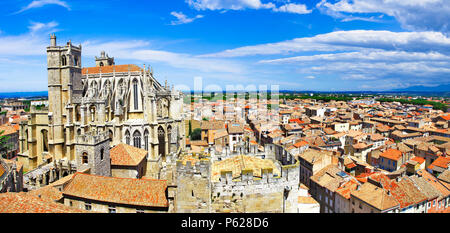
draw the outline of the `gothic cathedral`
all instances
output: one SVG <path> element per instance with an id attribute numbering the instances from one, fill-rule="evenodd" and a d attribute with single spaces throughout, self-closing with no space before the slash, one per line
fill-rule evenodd
<path id="1" fill-rule="evenodd" d="M 82 45 L 75 46 L 69 41 L 63 46 L 57 46 L 56 37 L 53 33 L 50 40 L 50 45 L 47 49 L 48 75 L 48 93 L 49 107 L 45 109 L 31 108 L 28 121 L 20 124 L 20 150 L 19 159 L 24 165 L 24 171 L 31 171 L 46 164 L 64 162 L 70 166 L 76 166 L 77 162 L 83 155 L 78 155 L 83 151 L 78 149 L 91 145 L 94 149 L 92 153 L 103 153 L 104 147 L 112 147 L 120 143 L 125 143 L 148 151 L 147 162 L 154 162 L 153 168 L 157 169 L 158 164 L 164 163 L 166 155 L 177 153 L 185 147 L 184 125 L 182 121 L 183 94 L 167 86 L 167 80 L 164 86 L 156 80 L 151 69 L 130 64 L 122 65 L 116 65 L 113 58 L 102 52 L 100 57 L 95 58 L 96 67 L 82 68 Z"/>

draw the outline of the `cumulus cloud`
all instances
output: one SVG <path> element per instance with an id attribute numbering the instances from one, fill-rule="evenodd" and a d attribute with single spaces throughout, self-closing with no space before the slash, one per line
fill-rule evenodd
<path id="1" fill-rule="evenodd" d="M 413 0 L 403 1 L 381 0 L 340 0 L 335 3 L 331 3 L 326 0 L 323 0 L 315 6 L 321 11 L 336 18 L 348 16 L 348 14 L 375 14 L 379 13 L 394 17 L 405 29 L 423 31 L 434 30 L 432 31 L 450 32 L 450 5 L 448 0 Z"/>
<path id="2" fill-rule="evenodd" d="M 70 10 L 70 6 L 64 1 L 60 0 L 35 0 L 17 12 L 14 13 L 17 14 L 31 9 L 38 8 L 48 5 L 58 5 L 67 9 L 68 10 Z"/>
<path id="3" fill-rule="evenodd" d="M 259 0 L 186 0 L 187 4 L 197 10 L 221 10 L 222 12 L 225 10 L 235 10 L 256 9 L 254 10 L 263 9 L 269 9 L 275 12 L 282 12 L 298 14 L 308 14 L 312 12 L 312 10 L 308 10 L 305 4 L 288 3 L 278 6 L 272 2 L 263 3 Z"/>
<path id="4" fill-rule="evenodd" d="M 203 15 L 198 15 L 194 17 L 190 18 L 186 16 L 186 15 L 181 12 L 171 12 L 171 15 L 177 18 L 177 20 L 171 22 L 171 25 L 177 25 L 190 23 L 197 19 L 202 18 L 203 18 Z"/>

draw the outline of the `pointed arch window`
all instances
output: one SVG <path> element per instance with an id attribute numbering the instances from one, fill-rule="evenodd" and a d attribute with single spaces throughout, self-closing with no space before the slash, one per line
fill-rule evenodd
<path id="1" fill-rule="evenodd" d="M 130 145 L 130 135 L 129 131 L 126 131 L 125 137 L 126 141 L 126 144 Z"/>
<path id="2" fill-rule="evenodd" d="M 61 60 L 61 64 L 62 66 L 66 66 L 67 64 L 67 60 L 65 55 L 62 55 Z"/>
<path id="3" fill-rule="evenodd" d="M 138 110 L 138 83 L 136 79 L 133 81 L 133 85 L 134 99 L 134 109 L 137 110 Z"/>
<path id="4" fill-rule="evenodd" d="M 148 130 L 145 130 L 144 135 L 144 146 L 145 150 L 148 150 L 148 141 L 149 137 L 148 139 L 149 134 Z"/>
<path id="5" fill-rule="evenodd" d="M 140 132 L 136 130 L 133 135 L 134 147 L 141 148 L 141 134 Z"/>

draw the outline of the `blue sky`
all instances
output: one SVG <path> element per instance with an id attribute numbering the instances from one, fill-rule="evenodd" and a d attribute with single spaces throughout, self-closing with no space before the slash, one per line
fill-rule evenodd
<path id="1" fill-rule="evenodd" d="M 74 45 L 83 44 L 82 66 L 94 66 L 94 57 L 104 50 L 120 64 L 150 65 L 154 70 L 156 78 L 161 82 L 167 79 L 170 84 L 193 86 L 194 77 L 202 77 L 203 86 L 218 85 L 225 89 L 226 85 L 279 85 L 279 89 L 294 90 L 340 91 L 351 90 L 386 90 L 417 85 L 433 86 L 450 83 L 450 5 L 448 0 L 415 0 L 401 1 L 379 0 L 169 0 L 162 1 L 114 0 L 103 1 L 80 0 L 13 0 L 0 2 L 0 92 L 47 90 L 47 79 L 45 47 L 49 45 L 49 33 L 56 33 L 59 45 L 71 40 Z"/>

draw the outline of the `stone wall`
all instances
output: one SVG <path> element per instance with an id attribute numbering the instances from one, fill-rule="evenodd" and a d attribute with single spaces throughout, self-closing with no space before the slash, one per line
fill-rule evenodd
<path id="1" fill-rule="evenodd" d="M 176 174 L 176 180 L 177 188 L 175 200 L 175 212 L 184 213 L 206 213 L 210 212 L 210 208 L 211 184 L 210 180 L 211 174 L 211 170 L 210 161 L 206 159 L 203 159 L 193 165 L 188 160 L 184 166 L 182 161 L 177 161 Z"/>
<path id="2" fill-rule="evenodd" d="M 298 164 L 281 167 L 281 177 L 274 177 L 270 169 L 262 169 L 261 174 L 261 178 L 253 176 L 253 170 L 243 170 L 241 178 L 233 180 L 231 176 L 231 171 L 222 171 L 220 181 L 212 184 L 212 212 L 242 212 L 246 213 L 269 212 L 297 212 L 297 204 L 299 180 L 299 173 Z"/>

